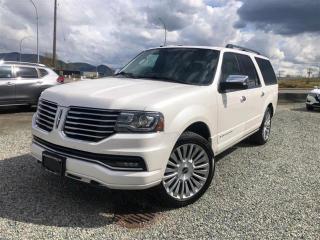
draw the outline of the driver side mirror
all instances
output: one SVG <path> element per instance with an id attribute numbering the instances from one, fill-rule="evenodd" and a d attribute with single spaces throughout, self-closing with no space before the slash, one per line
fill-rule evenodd
<path id="1" fill-rule="evenodd" d="M 249 77 L 246 75 L 229 75 L 225 81 L 224 82 L 220 82 L 220 89 L 223 93 L 224 92 L 227 90 L 243 90 L 248 89 L 248 81 Z"/>

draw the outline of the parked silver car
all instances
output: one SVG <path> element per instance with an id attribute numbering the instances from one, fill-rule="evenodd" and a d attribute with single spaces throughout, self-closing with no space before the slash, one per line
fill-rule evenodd
<path id="1" fill-rule="evenodd" d="M 32 105 L 37 104 L 38 99 L 42 91 L 50 87 L 63 83 L 64 81 L 63 77 L 59 77 L 53 70 L 41 64 L 18 62 L 0 61 L 0 107 L 6 106 L 19 105 Z"/>

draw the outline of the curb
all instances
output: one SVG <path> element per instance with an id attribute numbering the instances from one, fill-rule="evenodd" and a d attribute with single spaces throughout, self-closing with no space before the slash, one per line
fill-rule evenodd
<path id="1" fill-rule="evenodd" d="M 281 102 L 295 102 L 299 103 L 304 102 L 306 101 L 307 93 L 279 93 L 278 96 L 278 101 Z"/>

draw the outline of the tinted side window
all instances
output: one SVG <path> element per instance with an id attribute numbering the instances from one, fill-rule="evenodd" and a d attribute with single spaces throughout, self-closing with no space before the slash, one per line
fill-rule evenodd
<path id="1" fill-rule="evenodd" d="M 40 77 L 44 77 L 44 76 L 48 75 L 48 71 L 44 69 L 39 69 L 40 75 Z"/>
<path id="2" fill-rule="evenodd" d="M 237 55 L 238 60 L 240 67 L 240 68 L 242 75 L 245 75 L 249 77 L 248 86 L 250 88 L 254 88 L 261 85 L 258 77 L 257 72 L 253 63 L 250 57 L 246 55 L 238 54 Z"/>
<path id="3" fill-rule="evenodd" d="M 27 78 L 38 78 L 38 74 L 35 68 L 23 67 L 16 67 L 16 77 Z"/>
<path id="4" fill-rule="evenodd" d="M 0 79 L 7 78 L 12 78 L 12 75 L 11 66 L 0 66 Z"/>
<path id="5" fill-rule="evenodd" d="M 262 75 L 264 79 L 265 85 L 270 85 L 277 84 L 277 79 L 274 71 L 270 62 L 270 61 L 263 59 L 259 58 L 255 58 L 261 71 Z"/>
<path id="6" fill-rule="evenodd" d="M 221 82 L 225 82 L 229 75 L 241 75 L 239 64 L 234 53 L 226 52 L 223 57 L 222 67 Z"/>

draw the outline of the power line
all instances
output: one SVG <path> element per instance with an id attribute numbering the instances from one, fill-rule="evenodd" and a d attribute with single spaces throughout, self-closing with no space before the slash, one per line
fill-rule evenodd
<path id="1" fill-rule="evenodd" d="M 283 72 L 284 74 L 284 71 L 283 70 L 279 70 L 278 73 L 278 78 L 281 78 Z"/>

